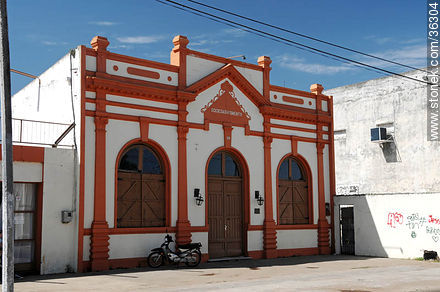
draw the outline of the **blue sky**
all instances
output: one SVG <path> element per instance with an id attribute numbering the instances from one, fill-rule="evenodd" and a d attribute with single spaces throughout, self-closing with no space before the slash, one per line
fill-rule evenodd
<path id="1" fill-rule="evenodd" d="M 273 59 L 271 77 L 272 84 L 309 91 L 310 84 L 321 83 L 327 89 L 384 76 L 379 74 L 342 63 L 256 36 L 159 3 L 153 0 L 93 1 L 8 0 L 8 14 L 11 57 L 11 67 L 38 76 L 78 44 L 90 46 L 90 40 L 96 35 L 106 36 L 110 42 L 109 50 L 118 53 L 168 63 L 173 36 L 180 34 L 189 37 L 191 49 L 226 57 L 244 54 L 247 62 L 256 63 L 258 56 L 267 55 Z M 275 0 L 270 1 L 256 0 L 205 0 L 204 3 L 235 12 L 311 36 L 417 67 L 426 67 L 426 12 L 425 1 L 392 0 L 382 1 Z M 404 72 L 409 70 L 359 56 L 289 35 L 279 33 L 296 41 L 364 62 L 398 72 Z M 16 92 L 32 80 L 12 73 L 12 93 Z M 184 0 L 176 0 L 182 3 L 196 6 Z"/>

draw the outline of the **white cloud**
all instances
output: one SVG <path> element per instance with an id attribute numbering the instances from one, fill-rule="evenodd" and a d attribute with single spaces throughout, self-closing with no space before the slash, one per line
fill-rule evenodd
<path id="1" fill-rule="evenodd" d="M 394 41 L 393 38 L 389 37 L 381 37 L 374 35 L 368 35 L 370 36 L 365 36 L 364 39 L 372 41 L 380 45 L 381 45 Z"/>
<path id="2" fill-rule="evenodd" d="M 229 29 L 225 29 L 221 30 L 221 33 L 232 37 L 241 37 L 248 33 L 247 32 L 241 29 L 237 28 L 227 28 Z"/>
<path id="3" fill-rule="evenodd" d="M 399 43 L 404 44 L 414 44 L 421 43 L 426 40 L 422 38 L 413 38 L 415 39 L 401 40 L 400 39 Z"/>
<path id="4" fill-rule="evenodd" d="M 121 44 L 123 45 L 111 45 L 107 48 L 112 49 L 131 49 L 132 47 L 127 45 Z"/>
<path id="5" fill-rule="evenodd" d="M 88 23 L 91 24 L 101 26 L 113 26 L 117 24 L 116 22 L 106 21 L 92 21 Z"/>
<path id="6" fill-rule="evenodd" d="M 349 71 L 356 68 L 347 64 L 337 65 L 328 65 L 312 63 L 308 63 L 305 59 L 294 56 L 288 55 L 283 55 L 275 58 L 276 62 L 280 64 L 283 67 L 298 71 L 314 74 L 331 74 Z"/>
<path id="7" fill-rule="evenodd" d="M 165 59 L 170 57 L 170 54 L 166 52 L 158 51 L 157 52 L 153 52 L 145 53 L 144 56 L 149 59 Z"/>
<path id="8" fill-rule="evenodd" d="M 117 38 L 118 41 L 123 43 L 138 44 L 146 44 L 155 43 L 165 38 L 165 36 L 135 36 L 131 37 L 121 37 Z"/>
<path id="9" fill-rule="evenodd" d="M 62 42 L 46 41 L 41 41 L 42 44 L 48 46 L 57 46 L 61 45 L 63 46 L 69 44 L 66 42 Z"/>
<path id="10" fill-rule="evenodd" d="M 52 41 L 42 41 L 42 44 L 45 45 L 49 46 L 53 46 L 57 45 L 57 43 Z"/>
<path id="11" fill-rule="evenodd" d="M 196 46 L 211 45 L 215 45 L 223 43 L 230 43 L 234 41 L 230 40 L 209 40 L 206 39 L 202 40 L 190 43 L 192 47 Z"/>
<path id="12" fill-rule="evenodd" d="M 415 67 L 422 67 L 426 66 L 426 45 L 412 45 L 408 46 L 404 46 L 399 48 L 394 49 L 390 49 L 380 52 L 376 52 L 370 54 L 396 62 Z M 371 65 L 381 67 L 390 67 L 396 65 L 386 62 L 369 58 L 362 61 L 367 62 Z"/>

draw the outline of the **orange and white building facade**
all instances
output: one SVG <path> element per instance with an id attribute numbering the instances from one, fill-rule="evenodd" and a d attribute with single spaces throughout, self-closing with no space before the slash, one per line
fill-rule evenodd
<path id="1" fill-rule="evenodd" d="M 172 234 L 178 243 L 201 242 L 204 259 L 234 256 L 265 258 L 331 253 L 331 213 L 335 191 L 332 98 L 322 94 L 323 86 L 313 84 L 308 92 L 270 85 L 271 59 L 265 56 L 258 58 L 258 64 L 251 64 L 194 51 L 188 48 L 189 40 L 183 36 L 175 36 L 169 64 L 165 64 L 113 53 L 107 50 L 108 39 L 96 36 L 91 42 L 91 48 L 79 46 L 75 56 L 77 66 L 71 82 L 77 84 L 71 106 L 76 110 L 76 137 L 78 153 L 77 197 L 74 221 L 77 242 L 72 250 L 76 263 L 71 264 L 78 271 L 96 270 L 143 265 L 150 249 L 160 245 L 166 233 Z M 195 195 L 204 200 L 197 202 Z"/>

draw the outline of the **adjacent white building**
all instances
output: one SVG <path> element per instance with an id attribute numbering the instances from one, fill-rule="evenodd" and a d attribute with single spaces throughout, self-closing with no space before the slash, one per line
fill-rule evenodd
<path id="1" fill-rule="evenodd" d="M 434 250 L 440 252 L 440 148 L 439 142 L 427 141 L 427 86 L 421 83 L 393 77 L 385 77 L 329 90 L 324 93 L 334 97 L 334 133 L 336 181 L 336 192 L 334 208 L 335 220 L 335 249 L 337 253 L 350 253 L 361 255 L 406 258 L 422 257 L 424 250 Z M 386 128 L 387 140 L 383 143 L 375 143 L 371 141 L 370 129 L 379 127 Z M 422 81 L 426 73 L 417 70 L 404 74 Z"/>

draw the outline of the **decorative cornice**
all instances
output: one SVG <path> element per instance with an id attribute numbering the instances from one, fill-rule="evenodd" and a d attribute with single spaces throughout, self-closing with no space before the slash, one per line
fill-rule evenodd
<path id="1" fill-rule="evenodd" d="M 260 107 L 260 112 L 264 115 L 273 118 L 285 119 L 294 121 L 314 123 L 321 122 L 326 123 L 330 123 L 332 119 L 330 115 L 321 115 L 314 112 L 308 112 L 300 111 L 292 109 L 288 109 L 277 107 L 273 106 L 264 106 Z"/>
<path id="2" fill-rule="evenodd" d="M 98 89 L 101 89 L 111 93 L 118 94 L 126 94 L 137 97 L 147 97 L 154 98 L 159 100 L 172 101 L 176 103 L 180 101 L 189 102 L 194 101 L 196 96 L 194 93 L 160 88 L 134 84 L 129 84 L 126 82 L 104 78 L 91 76 L 86 76 L 86 90 L 94 91 Z"/>

